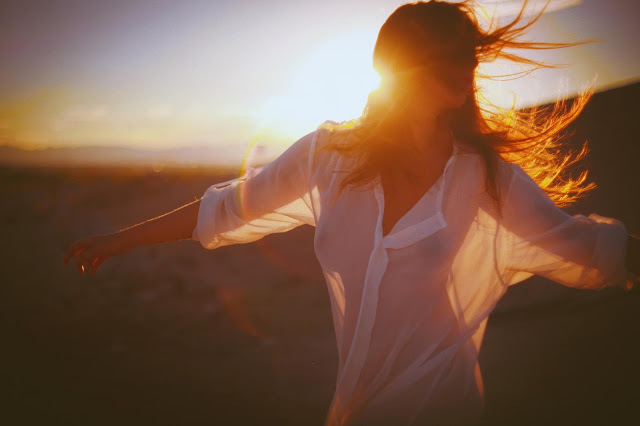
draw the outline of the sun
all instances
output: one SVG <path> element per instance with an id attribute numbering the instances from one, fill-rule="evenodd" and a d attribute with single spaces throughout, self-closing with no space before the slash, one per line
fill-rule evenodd
<path id="1" fill-rule="evenodd" d="M 302 55 L 297 66 L 293 71 L 293 76 L 287 89 L 266 101 L 258 113 L 262 121 L 261 130 L 284 139 L 299 137 L 315 128 L 326 120 L 341 121 L 359 117 L 366 103 L 368 94 L 379 86 L 379 76 L 372 68 L 371 61 L 376 35 L 375 29 L 359 29 L 349 31 L 328 39 Z"/>

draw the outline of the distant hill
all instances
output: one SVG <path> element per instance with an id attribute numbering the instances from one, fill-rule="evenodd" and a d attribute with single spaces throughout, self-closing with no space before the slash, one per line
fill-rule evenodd
<path id="1" fill-rule="evenodd" d="M 40 150 L 24 150 L 16 147 L 0 145 L 0 164 L 11 166 L 145 166 L 153 167 L 176 166 L 239 166 L 247 154 L 245 146 L 239 145 L 217 146 L 195 146 L 162 150 L 140 149 L 117 146 L 93 146 L 66 148 L 52 148 Z M 258 146 L 252 150 L 250 158 L 252 164 L 268 162 L 277 156 L 273 149 L 263 146 Z"/>
<path id="2" fill-rule="evenodd" d="M 589 172 L 589 180 L 595 182 L 598 187 L 586 198 L 567 210 L 579 212 L 588 212 L 595 211 L 600 214 L 620 218 L 626 223 L 632 225 L 636 232 L 640 231 L 640 190 L 640 163 L 640 82 L 609 90 L 595 94 L 582 113 L 569 129 L 574 132 L 571 140 L 577 144 L 587 139 L 590 152 L 584 164 Z"/>

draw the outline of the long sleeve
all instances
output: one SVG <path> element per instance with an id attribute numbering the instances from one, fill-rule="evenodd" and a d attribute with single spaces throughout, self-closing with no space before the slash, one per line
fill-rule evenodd
<path id="1" fill-rule="evenodd" d="M 504 278 L 508 285 L 514 284 L 534 274 L 542 276 L 564 285 L 577 288 L 601 289 L 606 286 L 624 286 L 626 277 L 625 260 L 627 235 L 625 226 L 619 220 L 603 217 L 593 213 L 587 217 L 581 215 L 571 216 L 559 209 L 547 195 L 519 166 L 509 165 L 510 182 L 502 207 L 502 226 L 506 231 L 503 260 L 505 269 Z"/>
<path id="2" fill-rule="evenodd" d="M 310 160 L 318 131 L 314 131 L 300 139 L 272 163 L 256 169 L 249 169 L 243 177 L 209 187 L 201 199 L 196 228 L 194 229 L 192 239 L 199 241 L 204 248 L 211 249 L 231 244 L 246 243 L 258 240 L 268 234 L 288 231 L 303 224 L 315 225 L 310 196 Z"/>

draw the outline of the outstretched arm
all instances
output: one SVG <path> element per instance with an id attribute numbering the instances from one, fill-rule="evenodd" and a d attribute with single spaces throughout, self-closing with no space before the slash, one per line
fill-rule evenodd
<path id="1" fill-rule="evenodd" d="M 249 172 L 240 178 L 211 186 L 200 199 L 166 214 L 111 234 L 93 236 L 76 242 L 68 249 L 64 259 L 65 266 L 73 257 L 79 273 L 95 273 L 101 264 L 108 258 L 125 253 L 136 247 L 184 239 L 193 239 L 199 241 L 203 247 L 211 249 L 230 244 L 251 242 L 271 233 L 287 231 L 303 224 L 314 224 L 314 217 L 310 204 L 309 185 L 310 157 L 317 135 L 317 130 L 301 138 L 276 160 L 268 165 Z"/>
<path id="2" fill-rule="evenodd" d="M 255 241 L 269 234 L 285 232 L 304 224 L 315 225 L 312 197 L 311 179 L 311 165 L 319 129 L 301 138 L 270 164 L 256 169 L 249 169 L 245 175 L 228 183 L 214 185 L 207 190 L 201 200 L 197 223 L 193 236 L 204 248 L 213 249 L 232 244 L 241 244 Z"/>
<path id="3" fill-rule="evenodd" d="M 191 239 L 193 230 L 196 226 L 200 201 L 200 199 L 160 216 L 121 230 L 115 233 L 93 236 L 77 241 L 68 248 L 62 264 L 66 265 L 75 257 L 75 267 L 81 275 L 87 272 L 94 274 L 105 260 L 114 256 L 125 253 L 137 247 L 179 240 Z"/>
<path id="4" fill-rule="evenodd" d="M 580 215 L 571 216 L 556 207 L 554 203 L 546 194 L 521 168 L 512 165 L 508 170 L 511 174 L 510 184 L 504 200 L 502 223 L 507 233 L 504 262 L 506 280 L 507 284 L 514 284 L 534 274 L 543 276 L 566 286 L 580 288 L 600 289 L 606 286 L 629 287 L 627 273 L 629 257 L 625 258 L 625 253 L 635 250 L 629 246 L 626 228 L 620 221 L 594 214 L 587 217 Z"/>

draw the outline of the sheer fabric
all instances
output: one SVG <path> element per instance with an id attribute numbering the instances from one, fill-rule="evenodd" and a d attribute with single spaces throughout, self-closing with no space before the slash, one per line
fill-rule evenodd
<path id="1" fill-rule="evenodd" d="M 254 241 L 270 233 L 284 232 L 304 224 L 316 226 L 314 247 L 329 289 L 339 361 L 336 389 L 326 420 L 326 425 L 470 424 L 480 416 L 483 405 L 483 385 L 478 363 L 478 355 L 489 314 L 508 287 L 536 273 L 570 287 L 595 289 L 624 285 L 625 268 L 626 230 L 621 222 L 596 215 L 572 217 L 559 209 L 520 167 L 500 161 L 498 177 L 502 215 L 486 192 L 483 159 L 457 142 L 440 178 L 395 225 L 386 237 L 381 234 L 385 201 L 380 179 L 363 188 L 339 191 L 341 180 L 353 164 L 353 160 L 325 148 L 329 131 L 322 127 L 299 140 L 273 163 L 246 173 L 244 177 L 210 187 L 203 196 L 193 237 L 207 249 Z"/>

